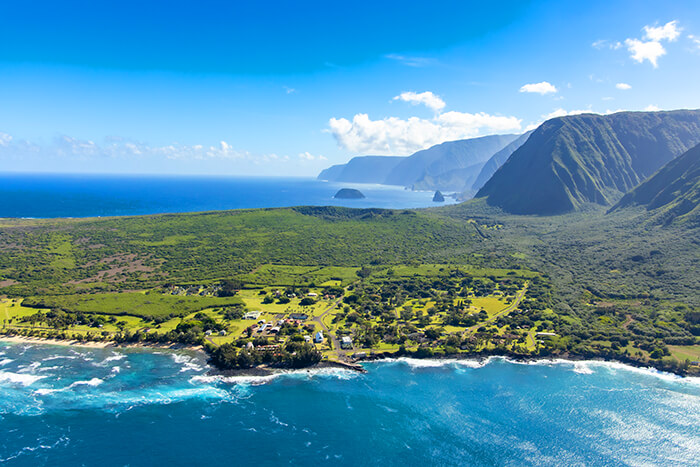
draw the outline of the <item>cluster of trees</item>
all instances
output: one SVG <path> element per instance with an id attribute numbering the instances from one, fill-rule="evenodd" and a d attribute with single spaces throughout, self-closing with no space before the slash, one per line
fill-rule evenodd
<path id="1" fill-rule="evenodd" d="M 293 336 L 285 346 L 272 349 L 260 350 L 243 345 L 239 347 L 235 344 L 226 343 L 214 348 L 208 347 L 208 351 L 210 355 L 210 363 L 222 370 L 243 369 L 252 368 L 262 364 L 278 367 L 299 368 L 309 367 L 321 361 L 322 355 L 313 345 L 305 342 L 303 338 L 299 339 Z M 258 342 L 258 345 L 267 345 L 267 343 Z"/>

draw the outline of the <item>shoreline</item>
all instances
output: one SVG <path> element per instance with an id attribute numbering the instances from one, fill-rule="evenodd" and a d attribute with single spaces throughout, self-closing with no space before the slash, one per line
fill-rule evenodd
<path id="1" fill-rule="evenodd" d="M 235 376 L 271 376 L 286 373 L 290 371 L 300 371 L 330 368 L 344 369 L 364 373 L 368 372 L 361 363 L 369 363 L 403 359 L 408 359 L 438 362 L 445 364 L 461 360 L 475 362 L 481 365 L 486 365 L 492 358 L 503 358 L 511 362 L 529 364 L 549 363 L 553 364 L 565 362 L 574 364 L 578 362 L 588 362 L 615 363 L 639 369 L 652 370 L 684 378 L 700 377 L 700 370 L 695 370 L 682 372 L 672 371 L 666 368 L 660 368 L 646 362 L 640 362 L 633 360 L 624 360 L 599 356 L 581 356 L 568 354 L 557 356 L 531 356 L 511 354 L 454 354 L 441 356 L 417 357 L 409 354 L 403 355 L 379 353 L 351 362 L 336 361 L 326 360 L 305 368 L 286 368 L 262 366 L 244 369 L 222 370 L 207 363 L 210 368 L 207 375 L 228 377 Z M 132 343 L 122 344 L 111 341 L 83 341 L 54 339 L 8 335 L 0 335 L 0 342 L 7 342 L 19 344 L 28 344 L 51 345 L 65 347 L 79 347 L 97 349 L 123 349 L 186 350 L 198 352 L 208 355 L 202 346 L 195 346 L 176 343 L 168 344 L 154 344 Z"/>
<path id="2" fill-rule="evenodd" d="M 29 344 L 51 345 L 65 347 L 80 347 L 98 349 L 110 348 L 119 349 L 136 349 L 140 348 L 147 349 L 155 349 L 186 350 L 197 351 L 205 353 L 202 346 L 194 346 L 176 343 L 170 344 L 157 344 L 127 343 L 123 344 L 112 341 L 84 341 L 31 337 L 12 335 L 0 335 L 0 342 L 5 342 Z"/>
<path id="3" fill-rule="evenodd" d="M 491 358 L 502 358 L 513 363 L 529 364 L 550 363 L 554 364 L 564 362 L 573 364 L 584 362 L 615 363 L 638 369 L 651 370 L 684 378 L 695 378 L 700 377 L 700 368 L 684 372 L 676 371 L 666 368 L 655 366 L 649 362 L 641 362 L 630 359 L 625 360 L 600 356 L 584 356 L 569 354 L 554 356 L 533 356 L 503 353 L 483 354 L 468 354 L 464 353 L 440 356 L 418 357 L 408 354 L 401 355 L 391 354 L 378 354 L 360 359 L 355 362 L 379 362 L 389 360 L 408 359 L 440 362 L 446 364 L 460 360 L 476 362 L 481 365 L 486 365 Z"/>

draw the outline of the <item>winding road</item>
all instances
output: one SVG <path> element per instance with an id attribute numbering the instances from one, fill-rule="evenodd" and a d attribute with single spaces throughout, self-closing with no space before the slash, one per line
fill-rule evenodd
<path id="1" fill-rule="evenodd" d="M 516 295 L 514 302 L 510 304 L 510 305 L 484 321 L 468 328 L 465 332 L 472 333 L 484 325 L 492 323 L 500 317 L 508 314 L 517 308 L 522 301 L 528 288 L 528 284 L 526 283 L 521 291 L 519 291 Z"/>

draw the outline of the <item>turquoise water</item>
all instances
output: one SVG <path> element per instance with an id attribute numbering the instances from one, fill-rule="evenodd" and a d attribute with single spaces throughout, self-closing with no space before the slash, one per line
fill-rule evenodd
<path id="1" fill-rule="evenodd" d="M 454 201 L 447 197 L 446 203 L 432 203 L 433 192 L 412 192 L 399 187 L 376 185 L 340 184 L 324 182 L 308 178 L 265 178 L 170 176 L 141 176 L 0 174 L 0 217 L 34 217 L 38 218 L 112 216 L 254 208 L 284 207 L 307 205 L 329 205 L 364 208 L 371 207 L 405 209 L 447 204 Z M 342 187 L 358 188 L 367 198 L 357 200 L 337 200 L 332 197 Z"/>
<path id="2" fill-rule="evenodd" d="M 524 364 L 494 358 L 483 364 L 470 361 L 444 361 L 398 360 L 367 364 L 368 374 L 337 370 L 304 371 L 268 378 L 224 378 L 207 376 L 203 357 L 196 353 L 163 351 L 92 349 L 0 343 L 0 462 L 7 465 L 282 465 L 533 465 L 697 465 L 700 448 L 700 381 L 614 364 L 590 362 L 547 362 Z"/>

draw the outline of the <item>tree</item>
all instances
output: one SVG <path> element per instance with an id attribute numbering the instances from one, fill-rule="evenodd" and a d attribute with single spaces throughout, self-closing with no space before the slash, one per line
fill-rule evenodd
<path id="1" fill-rule="evenodd" d="M 225 280 L 221 283 L 221 288 L 217 295 L 220 297 L 229 297 L 234 296 L 237 292 L 239 290 L 243 287 L 243 283 L 239 280 L 235 279 L 231 279 Z"/>

